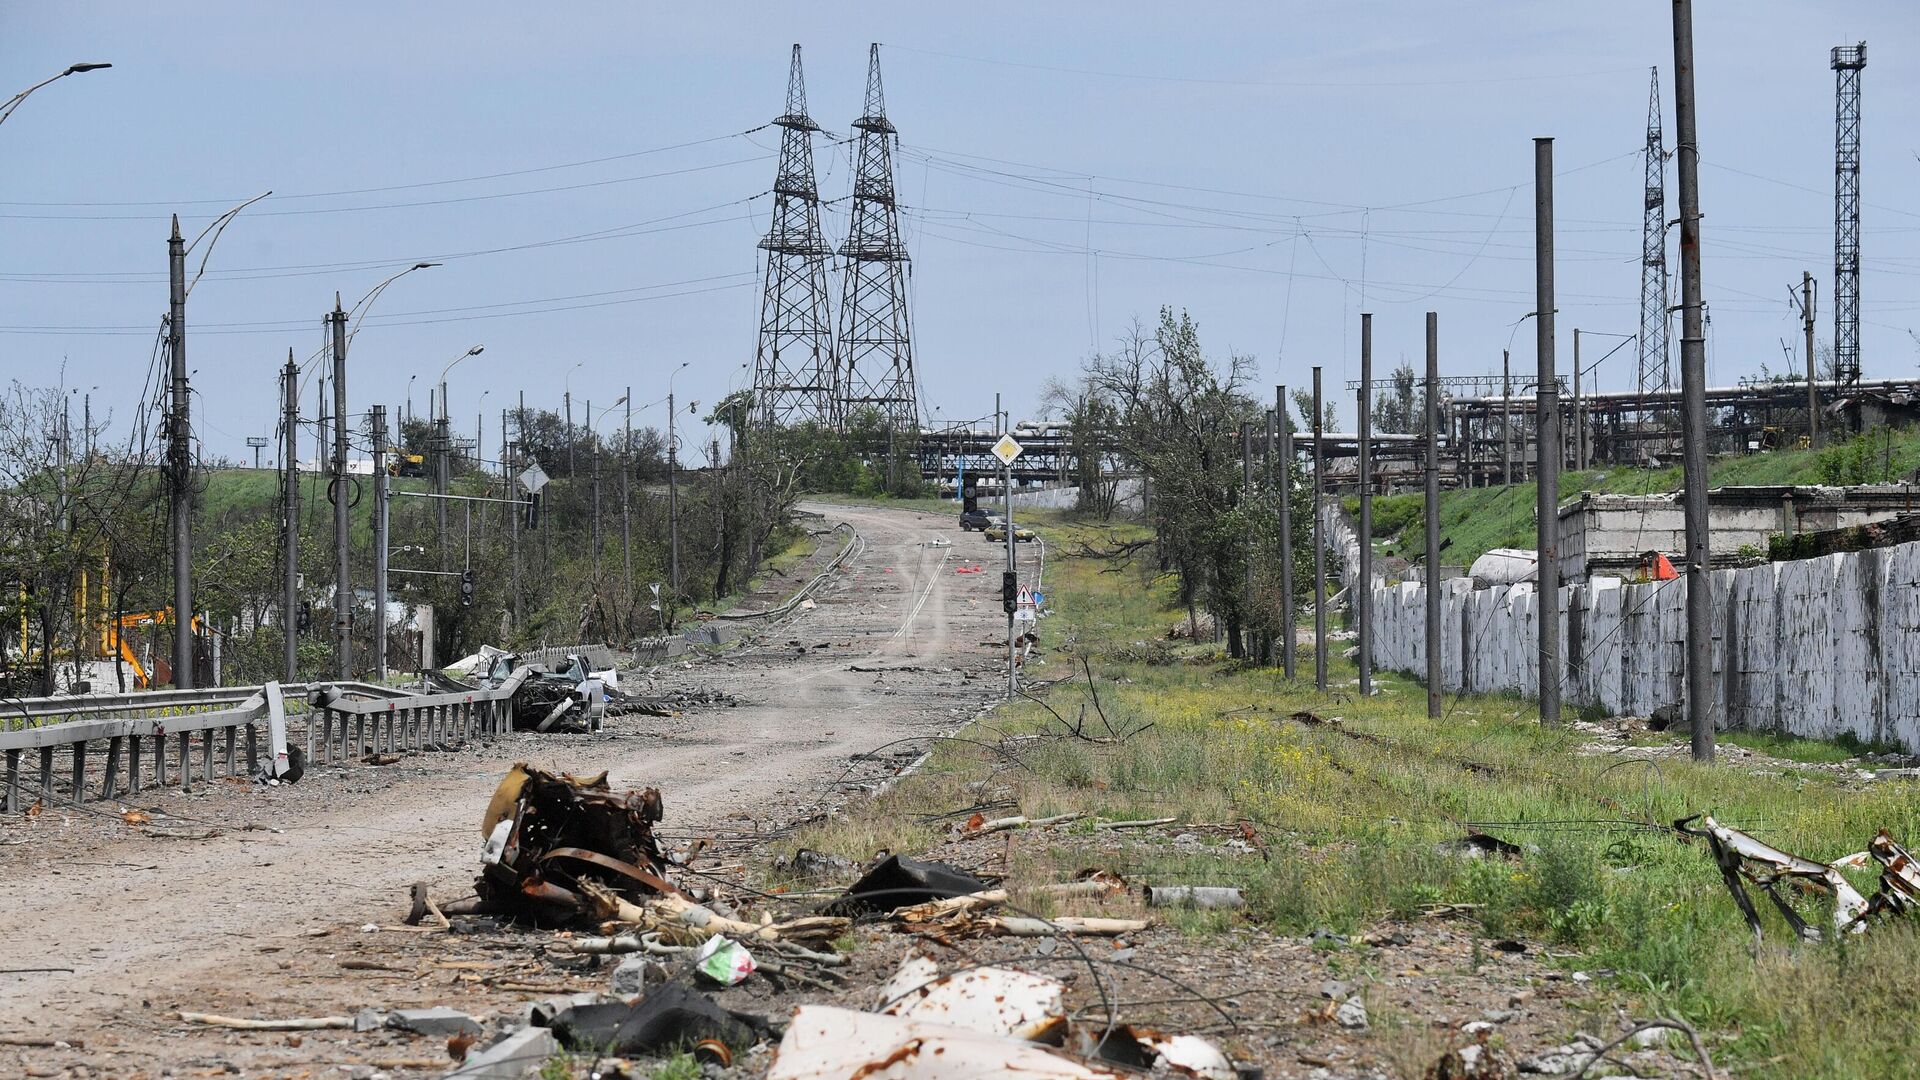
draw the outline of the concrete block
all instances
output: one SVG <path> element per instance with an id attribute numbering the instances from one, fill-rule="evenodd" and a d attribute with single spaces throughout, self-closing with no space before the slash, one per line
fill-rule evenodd
<path id="1" fill-rule="evenodd" d="M 561 1048 L 548 1029 L 531 1027 L 518 1030 L 483 1050 L 471 1051 L 464 1062 L 445 1075 L 448 1080 L 516 1080 L 535 1075 Z"/>
<path id="2" fill-rule="evenodd" d="M 386 1021 L 387 1027 L 423 1035 L 445 1036 L 460 1033 L 479 1035 L 482 1029 L 480 1024 L 472 1016 L 448 1007 L 430 1007 L 432 1008 L 394 1010 L 387 1015 Z"/>

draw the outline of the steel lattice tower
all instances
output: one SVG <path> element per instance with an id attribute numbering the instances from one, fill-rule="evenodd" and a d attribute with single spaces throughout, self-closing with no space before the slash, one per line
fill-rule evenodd
<path id="1" fill-rule="evenodd" d="M 755 409 L 762 424 L 785 426 L 832 420 L 835 347 L 827 281 L 827 263 L 832 253 L 823 236 L 811 145 L 812 134 L 822 129 L 807 116 L 800 44 L 793 45 L 786 109 L 773 123 L 782 130 L 781 156 L 774 188 L 774 210 L 769 231 L 757 246 L 766 252 L 761 322 L 755 358 Z"/>
<path id="2" fill-rule="evenodd" d="M 919 420 L 906 288 L 909 259 L 900 237 L 890 152 L 898 130 L 885 116 L 878 45 L 871 45 L 864 114 L 852 124 L 859 133 L 849 235 L 839 253 L 846 258 L 838 349 L 840 361 L 835 393 L 836 419 L 843 422 L 860 410 L 873 409 L 893 430 L 917 430 Z"/>
<path id="3" fill-rule="evenodd" d="M 1852 47 L 1833 47 L 1830 66 L 1836 73 L 1836 153 L 1833 303 L 1835 321 L 1834 354 L 1836 378 L 1843 386 L 1857 381 L 1861 373 L 1859 329 L 1860 202 L 1859 198 L 1861 73 L 1866 63 L 1865 42 Z"/>
<path id="4" fill-rule="evenodd" d="M 1645 166 L 1639 336 L 1638 341 L 1638 391 L 1643 399 L 1670 390 L 1668 277 L 1666 255 L 1666 226 L 1664 186 L 1664 153 L 1657 66 L 1652 73 L 1644 155 Z"/>

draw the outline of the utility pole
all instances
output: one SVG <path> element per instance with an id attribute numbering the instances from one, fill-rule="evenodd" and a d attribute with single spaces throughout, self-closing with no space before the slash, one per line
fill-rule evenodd
<path id="1" fill-rule="evenodd" d="M 1360 386 L 1357 405 L 1359 504 L 1359 570 L 1357 582 L 1350 586 L 1350 595 L 1354 598 L 1358 624 L 1358 688 L 1363 698 L 1372 694 L 1371 663 L 1371 578 L 1372 480 L 1370 447 L 1371 433 L 1372 361 L 1372 313 L 1362 313 L 1360 337 Z"/>
<path id="2" fill-rule="evenodd" d="M 434 493 L 443 496 L 450 494 L 450 453 L 451 435 L 445 382 L 438 389 L 438 413 L 434 418 Z M 437 528 L 440 551 L 440 571 L 449 573 L 449 554 L 447 512 L 448 499 L 435 499 Z M 434 399 L 434 390 L 430 388 L 430 404 Z"/>
<path id="3" fill-rule="evenodd" d="M 297 638 L 299 566 L 298 561 L 299 517 L 299 495 L 297 453 L 298 422 L 298 371 L 289 348 L 288 362 L 283 370 L 282 461 L 282 555 L 283 589 L 281 614 L 283 635 L 283 680 L 290 683 L 298 681 Z"/>
<path id="4" fill-rule="evenodd" d="M 1018 572 L 1017 568 L 1015 526 L 1013 514 L 1011 463 L 1004 463 L 1002 472 L 1005 516 L 1006 573 L 1017 589 Z M 1007 635 L 1008 649 L 1007 660 L 1008 690 L 1007 699 L 1011 700 L 1018 692 L 1016 630 L 1016 607 L 1007 611 Z M 1007 424 L 1001 409 L 1001 395 L 996 393 L 996 426 L 1000 435 L 1007 435 Z"/>
<path id="5" fill-rule="evenodd" d="M 577 440 L 573 428 L 572 421 L 570 389 L 563 391 L 563 403 L 568 449 L 568 476 L 570 488 L 577 473 L 576 464 L 576 446 Z"/>
<path id="6" fill-rule="evenodd" d="M 592 517 L 590 535 L 593 550 L 591 559 L 594 592 L 597 600 L 600 592 L 602 579 L 602 556 L 603 552 L 600 471 L 600 450 L 596 438 L 595 444 L 591 449 L 591 507 Z M 593 436 L 595 420 L 590 398 L 585 401 L 585 414 L 588 421 L 588 433 Z"/>
<path id="7" fill-rule="evenodd" d="M 389 478 L 386 467 L 387 423 L 386 406 L 377 404 L 372 407 L 371 421 L 373 442 L 372 459 L 372 475 L 375 498 L 373 512 L 373 544 L 374 562 L 373 579 L 375 616 L 374 620 L 372 655 L 376 681 L 384 681 L 387 675 L 389 529 L 390 499 Z"/>
<path id="8" fill-rule="evenodd" d="M 1576 327 L 1573 331 L 1573 382 L 1572 386 L 1573 402 L 1572 416 L 1574 437 L 1572 451 L 1572 463 L 1575 470 L 1584 470 L 1584 416 L 1581 391 L 1581 331 Z"/>
<path id="9" fill-rule="evenodd" d="M 670 585 L 677 599 L 681 584 L 679 556 L 679 541 L 677 507 L 677 453 L 675 433 L 675 398 L 671 388 L 668 395 L 669 419 L 668 460 L 669 474 L 669 508 L 670 560 L 669 577 Z"/>
<path id="10" fill-rule="evenodd" d="M 1291 422 L 1287 414 L 1286 385 L 1275 386 L 1275 410 L 1279 418 L 1280 440 L 1280 480 L 1279 527 L 1281 535 L 1281 654 L 1284 676 L 1291 680 L 1296 674 L 1296 639 L 1291 518 L 1290 510 L 1294 456 Z"/>
<path id="11" fill-rule="evenodd" d="M 1555 360 L 1555 319 L 1552 138 L 1535 138 L 1536 313 L 1536 485 L 1537 550 L 1536 577 L 1538 609 L 1537 690 L 1542 724 L 1557 725 L 1560 718 L 1560 638 L 1557 553 L 1557 488 L 1562 454 Z"/>
<path id="12" fill-rule="evenodd" d="M 1682 299 L 1681 372 L 1682 376 L 1684 512 L 1687 553 L 1686 578 L 1686 711 L 1691 730 L 1691 751 L 1695 761 L 1712 762 L 1716 750 L 1711 663 L 1712 603 L 1709 550 L 1707 435 L 1698 170 L 1699 153 L 1695 96 L 1691 0 L 1675 0 L 1673 12 L 1680 240 Z"/>
<path id="13" fill-rule="evenodd" d="M 1510 362 L 1510 351 L 1503 348 L 1502 434 L 1503 468 L 1503 486 L 1510 487 L 1513 482 L 1514 459 L 1511 435 L 1512 389 Z"/>
<path id="14" fill-rule="evenodd" d="M 171 385 L 171 412 L 168 423 L 174 596 L 173 685 L 180 690 L 197 686 L 191 628 L 193 612 L 191 498 L 192 468 L 190 391 L 185 353 L 185 249 L 175 214 L 168 246 L 170 287 L 168 333 Z"/>
<path id="15" fill-rule="evenodd" d="M 1325 576 L 1325 549 L 1322 518 L 1323 480 L 1323 417 L 1321 367 L 1313 366 L 1313 435 L 1312 530 L 1314 569 L 1315 657 L 1315 677 L 1317 689 L 1323 692 L 1327 690 L 1327 622 Z"/>
<path id="16" fill-rule="evenodd" d="M 630 480 L 633 469 L 631 456 L 632 444 L 631 416 L 632 410 L 632 394 L 630 385 L 626 390 L 621 461 L 621 484 L 620 488 L 624 595 L 630 602 L 634 592 L 631 532 L 631 511 L 629 493 Z"/>
<path id="17" fill-rule="evenodd" d="M 1441 628 L 1441 588 L 1439 526 L 1439 451 L 1438 430 L 1440 418 L 1437 331 L 1437 313 L 1426 312 L 1425 448 L 1425 642 L 1427 686 L 1427 714 L 1431 720 L 1441 718 L 1443 638 Z"/>
<path id="18" fill-rule="evenodd" d="M 1284 507 L 1285 490 L 1276 487 L 1274 472 L 1274 462 L 1277 452 L 1277 440 L 1278 424 L 1285 421 L 1272 409 L 1268 409 L 1265 418 L 1265 440 L 1263 446 L 1263 462 L 1265 482 L 1268 492 L 1279 490 Z M 1279 635 L 1269 634 L 1263 645 L 1262 664 L 1271 667 L 1274 661 L 1274 638 Z M 1288 540 L 1282 532 L 1282 549 L 1286 546 Z"/>
<path id="19" fill-rule="evenodd" d="M 1255 653 L 1249 616 L 1254 609 L 1255 595 L 1254 553 L 1256 549 L 1251 515 L 1249 513 L 1243 555 L 1243 588 L 1241 628 L 1243 657 L 1251 659 Z M 1240 502 L 1243 506 L 1250 500 L 1253 490 L 1253 467 L 1252 422 L 1242 421 L 1240 425 L 1240 437 L 1242 457 L 1242 485 Z"/>
<path id="20" fill-rule="evenodd" d="M 513 623 L 516 634 L 524 628 L 524 601 L 521 578 L 520 513 L 521 506 L 525 501 L 524 497 L 516 495 L 510 535 L 511 553 L 511 569 L 513 600 Z M 518 465 L 525 454 L 525 412 L 524 389 L 519 394 L 515 423 L 513 464 Z M 517 477 L 509 481 L 508 491 L 514 491 L 518 482 Z"/>
<path id="21" fill-rule="evenodd" d="M 1819 429 L 1819 403 L 1814 335 L 1815 315 L 1812 277 L 1810 272 L 1803 271 L 1801 306 L 1803 319 L 1804 351 L 1807 377 L 1809 448 L 1817 448 L 1820 442 Z"/>
<path id="22" fill-rule="evenodd" d="M 350 499 L 347 466 L 346 315 L 336 293 L 336 307 L 331 314 L 332 340 L 334 419 L 334 449 L 332 462 L 330 495 L 333 505 L 336 552 L 335 637 L 336 676 L 344 681 L 352 677 L 351 637 L 353 596 L 350 580 Z"/>

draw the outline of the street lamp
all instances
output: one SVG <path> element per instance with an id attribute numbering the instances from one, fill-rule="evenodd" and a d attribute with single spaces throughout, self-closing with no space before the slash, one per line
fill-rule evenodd
<path id="1" fill-rule="evenodd" d="M 73 64 L 61 72 L 42 81 L 16 94 L 0 106 L 0 124 L 4 122 L 31 93 L 61 78 L 70 75 L 112 67 L 111 63 L 99 62 L 85 62 Z"/>

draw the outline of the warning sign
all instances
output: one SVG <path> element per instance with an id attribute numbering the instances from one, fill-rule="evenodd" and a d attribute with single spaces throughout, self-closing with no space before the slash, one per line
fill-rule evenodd
<path id="1" fill-rule="evenodd" d="M 1014 619 L 1019 622 L 1032 623 L 1037 621 L 1037 607 L 1034 596 L 1029 587 L 1022 585 L 1019 590 L 1016 601 Z"/>

